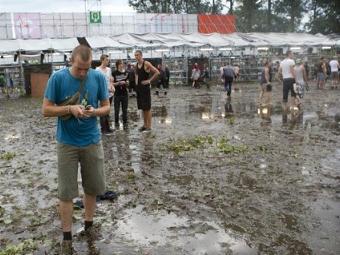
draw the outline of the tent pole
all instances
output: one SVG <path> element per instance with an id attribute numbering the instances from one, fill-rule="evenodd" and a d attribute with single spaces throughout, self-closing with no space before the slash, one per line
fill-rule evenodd
<path id="1" fill-rule="evenodd" d="M 19 49 L 18 56 L 18 60 L 20 68 L 20 83 L 22 84 L 20 84 L 22 88 L 26 87 L 24 85 L 25 80 L 24 82 L 24 70 L 22 62 L 21 52 Z"/>

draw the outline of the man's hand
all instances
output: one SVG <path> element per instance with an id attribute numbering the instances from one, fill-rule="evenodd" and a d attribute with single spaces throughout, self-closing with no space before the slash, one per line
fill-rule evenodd
<path id="1" fill-rule="evenodd" d="M 109 91 L 110 92 L 114 93 L 115 92 L 115 88 L 113 84 L 110 84 Z"/>
<path id="2" fill-rule="evenodd" d="M 95 108 L 89 105 L 89 106 L 86 107 L 83 111 L 84 117 L 91 117 L 96 116 L 95 113 Z"/>
<path id="3" fill-rule="evenodd" d="M 149 80 L 144 80 L 140 83 L 143 85 L 150 85 L 151 81 Z"/>
<path id="4" fill-rule="evenodd" d="M 310 84 L 306 83 L 305 84 L 306 91 L 309 91 L 310 89 L 309 85 Z"/>
<path id="5" fill-rule="evenodd" d="M 70 112 L 74 117 L 78 118 L 82 118 L 86 117 L 84 113 L 85 108 L 84 107 L 83 105 L 71 105 L 70 108 Z"/>

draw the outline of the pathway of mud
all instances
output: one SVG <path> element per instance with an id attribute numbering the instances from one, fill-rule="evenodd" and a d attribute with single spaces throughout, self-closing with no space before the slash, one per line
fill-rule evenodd
<path id="1" fill-rule="evenodd" d="M 340 89 L 321 91 L 314 89 L 306 94 L 303 112 L 295 116 L 282 114 L 280 100 L 282 91 L 277 84 L 274 88 L 273 109 L 270 117 L 267 109 L 257 109 L 258 84 L 240 84 L 241 90 L 234 91 L 230 102 L 220 87 L 208 89 L 172 88 L 167 96 L 153 97 L 153 129 L 151 133 L 140 133 L 136 131 L 142 122 L 137 112 L 135 99 L 130 97 L 129 108 L 130 127 L 128 132 L 121 127 L 112 135 L 103 137 L 106 160 L 107 189 L 119 192 L 119 198 L 113 202 L 105 201 L 98 202 L 98 212 L 95 219 L 101 226 L 100 230 L 101 236 L 95 244 L 101 255 L 120 254 L 340 254 L 340 148 L 339 144 L 340 126 L 336 115 L 340 113 Z M 0 254 L 57 254 L 61 233 L 57 210 L 56 187 L 55 119 L 44 119 L 41 114 L 41 100 L 28 98 L 8 99 L 0 98 L 0 158 Z M 79 254 L 95 254 L 86 241 L 76 237 L 73 243 Z M 82 229 L 82 210 L 75 210 L 73 231 L 75 235 Z"/>

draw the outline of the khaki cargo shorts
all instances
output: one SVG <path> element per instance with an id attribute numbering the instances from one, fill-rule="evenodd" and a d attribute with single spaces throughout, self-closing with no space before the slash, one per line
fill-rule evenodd
<path id="1" fill-rule="evenodd" d="M 104 161 L 104 155 L 102 143 L 100 141 L 98 144 L 94 144 L 84 147 L 77 147 L 70 145 L 58 143 L 57 145 L 58 167 L 58 196 L 60 200 L 71 200 L 79 195 L 78 190 L 78 164 L 80 164 L 82 184 L 85 194 L 92 195 L 96 195 L 103 194 L 105 190 Z"/>

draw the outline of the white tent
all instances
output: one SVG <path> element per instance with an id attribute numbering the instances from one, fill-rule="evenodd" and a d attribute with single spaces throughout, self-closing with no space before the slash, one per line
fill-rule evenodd
<path id="1" fill-rule="evenodd" d="M 334 45 L 334 41 L 323 35 L 319 34 L 315 35 L 304 33 L 250 33 L 246 34 L 240 34 L 243 36 L 248 38 L 252 40 L 257 44 L 263 46 L 330 46 Z"/>
<path id="2" fill-rule="evenodd" d="M 0 40 L 0 53 L 14 53 L 20 48 L 18 40 Z"/>
<path id="3" fill-rule="evenodd" d="M 332 46 L 339 45 L 340 43 L 338 38 L 333 39 L 320 34 L 315 35 L 304 33 L 242 33 L 220 34 L 215 33 L 209 34 L 192 33 L 190 34 L 178 34 L 174 33 L 164 34 L 131 34 L 127 33 L 111 37 L 95 36 L 97 37 L 86 37 L 87 41 L 93 49 L 115 49 L 138 48 L 146 48 L 150 49 L 180 47 L 182 46 L 194 48 L 206 46 L 215 48 L 226 47 L 243 47 L 248 46 L 257 47 L 261 46 L 272 47 L 313 46 Z M 66 51 L 70 51 L 79 44 L 76 38 L 68 38 L 64 39 L 56 39 L 0 40 L 0 53 L 11 53 L 19 51 L 39 52 L 43 50 Z"/>
<path id="4" fill-rule="evenodd" d="M 26 51 L 36 53 L 45 50 L 66 51 L 70 51 L 79 44 L 76 38 L 62 39 L 52 39 L 46 38 L 48 39 L 29 39 L 25 40 L 21 39 L 13 40 L 0 40 L 0 53 L 14 53 L 18 51 Z"/>
<path id="5" fill-rule="evenodd" d="M 64 39 L 49 39 L 51 44 L 51 48 L 55 50 L 56 51 L 72 51 L 75 47 L 79 45 L 79 43 L 77 39 L 75 38 L 68 38 Z"/>
<path id="6" fill-rule="evenodd" d="M 130 47 L 128 46 L 120 43 L 116 40 L 111 39 L 113 38 L 100 36 L 96 36 L 94 37 L 86 37 L 86 39 L 90 46 L 94 49 L 105 49 L 103 48 L 110 49 L 118 49 Z"/>

